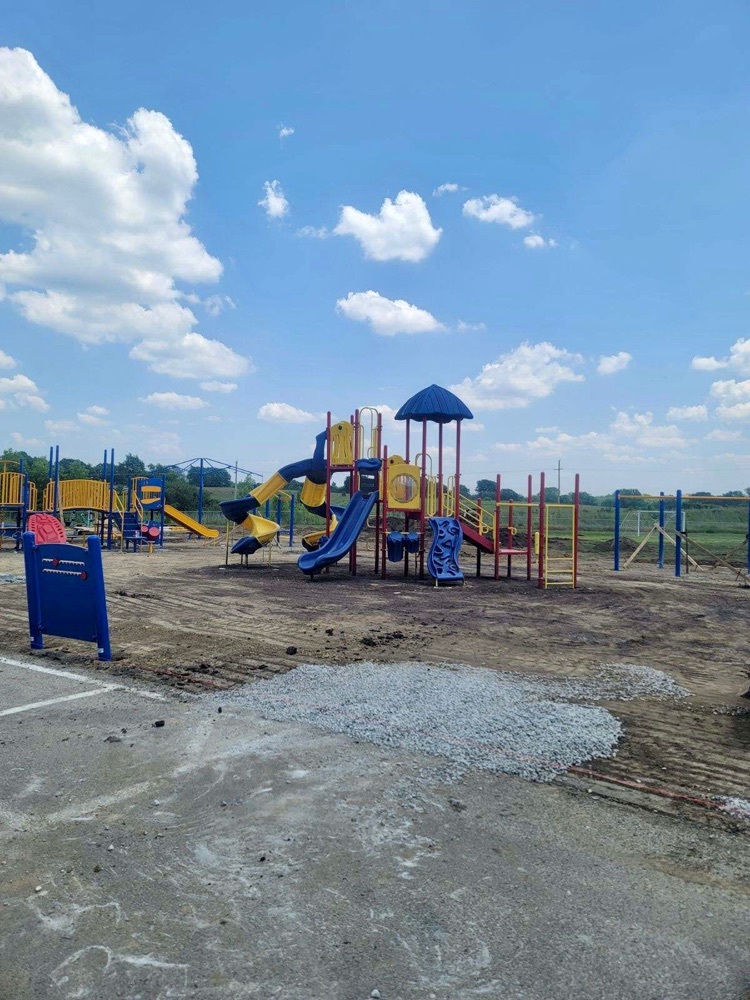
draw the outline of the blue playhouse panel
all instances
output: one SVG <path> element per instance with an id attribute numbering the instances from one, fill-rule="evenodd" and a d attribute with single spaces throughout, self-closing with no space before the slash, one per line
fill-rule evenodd
<path id="1" fill-rule="evenodd" d="M 37 649 L 43 648 L 43 634 L 96 643 L 99 660 L 110 660 L 111 656 L 100 540 L 94 536 L 88 538 L 86 550 L 67 544 L 50 544 L 36 545 L 34 533 L 24 533 L 24 551 L 31 646 Z"/>
<path id="2" fill-rule="evenodd" d="M 459 583 L 464 581 L 464 575 L 459 566 L 458 559 L 463 537 L 463 531 L 458 520 L 451 517 L 430 517 L 429 523 L 433 533 L 433 541 L 427 557 L 428 572 L 439 583 Z"/>

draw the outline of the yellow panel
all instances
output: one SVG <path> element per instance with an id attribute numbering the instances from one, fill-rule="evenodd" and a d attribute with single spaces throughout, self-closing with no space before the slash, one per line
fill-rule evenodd
<path id="1" fill-rule="evenodd" d="M 313 483 L 308 478 L 304 481 L 300 496 L 300 501 L 306 506 L 316 508 L 325 502 L 326 490 L 326 485 Z"/>
<path id="2" fill-rule="evenodd" d="M 352 423 L 348 421 L 342 421 L 330 427 L 330 457 L 331 465 L 352 466 L 354 459 L 354 429 Z"/>
<path id="3" fill-rule="evenodd" d="M 277 471 L 265 482 L 254 489 L 250 495 L 262 503 L 274 496 L 278 492 L 285 487 L 289 483 Z"/>
<path id="4" fill-rule="evenodd" d="M 388 495 L 387 504 L 389 510 L 420 510 L 421 502 L 421 468 L 416 465 L 410 465 L 405 463 L 391 465 L 389 460 L 388 477 Z"/>

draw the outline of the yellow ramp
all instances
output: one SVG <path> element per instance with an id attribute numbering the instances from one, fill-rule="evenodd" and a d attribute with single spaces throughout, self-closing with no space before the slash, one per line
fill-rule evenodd
<path id="1" fill-rule="evenodd" d="M 217 538 L 219 534 L 218 529 L 209 528 L 205 527 L 195 520 L 169 504 L 164 504 L 164 514 L 168 517 L 195 534 L 205 538 Z"/>

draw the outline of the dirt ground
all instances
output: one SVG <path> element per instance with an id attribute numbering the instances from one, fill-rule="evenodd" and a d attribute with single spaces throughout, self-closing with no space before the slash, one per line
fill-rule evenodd
<path id="1" fill-rule="evenodd" d="M 351 579 L 344 564 L 310 583 L 295 567 L 296 550 L 275 547 L 269 563 L 254 555 L 248 567 L 224 564 L 224 547 L 189 541 L 171 541 L 155 554 L 104 553 L 114 662 L 99 666 L 86 646 L 50 637 L 43 657 L 79 668 L 87 666 L 164 682 L 189 691 L 219 689 L 282 672 L 304 662 L 345 663 L 358 660 L 460 662 L 497 670 L 590 677 L 606 662 L 646 665 L 667 671 L 693 695 L 681 701 L 646 699 L 607 705 L 622 722 L 626 735 L 615 758 L 591 763 L 602 774 L 694 796 L 750 796 L 750 702 L 742 697 L 750 684 L 750 590 L 740 588 L 727 570 L 713 570 L 676 580 L 669 571 L 639 564 L 618 575 L 604 557 L 584 561 L 577 592 L 562 588 L 541 591 L 524 581 L 492 580 L 489 558 L 484 566 L 486 577 L 475 579 L 473 554 L 465 561 L 466 587 L 435 589 L 429 580 L 404 579 L 399 566 L 385 582 L 372 575 L 372 553 L 360 547 L 360 575 Z M 24 586 L 18 582 L 0 584 L 0 650 L 7 653 L 28 651 Z M 23 574 L 22 558 L 6 548 L 0 550 L 0 574 Z"/>

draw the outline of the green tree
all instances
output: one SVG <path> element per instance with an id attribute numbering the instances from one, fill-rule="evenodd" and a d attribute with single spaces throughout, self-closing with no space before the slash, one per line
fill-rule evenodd
<path id="1" fill-rule="evenodd" d="M 146 466 L 139 456 L 131 453 L 127 453 L 123 461 L 115 465 L 115 484 L 118 486 L 126 486 L 129 480 L 133 477 L 146 475 L 147 471 Z"/>
<path id="2" fill-rule="evenodd" d="M 229 470 L 225 468 L 218 468 L 204 467 L 203 474 L 204 487 L 230 487 L 232 484 L 232 478 Z M 187 473 L 187 481 L 196 486 L 200 483 L 200 466 L 192 466 Z"/>

